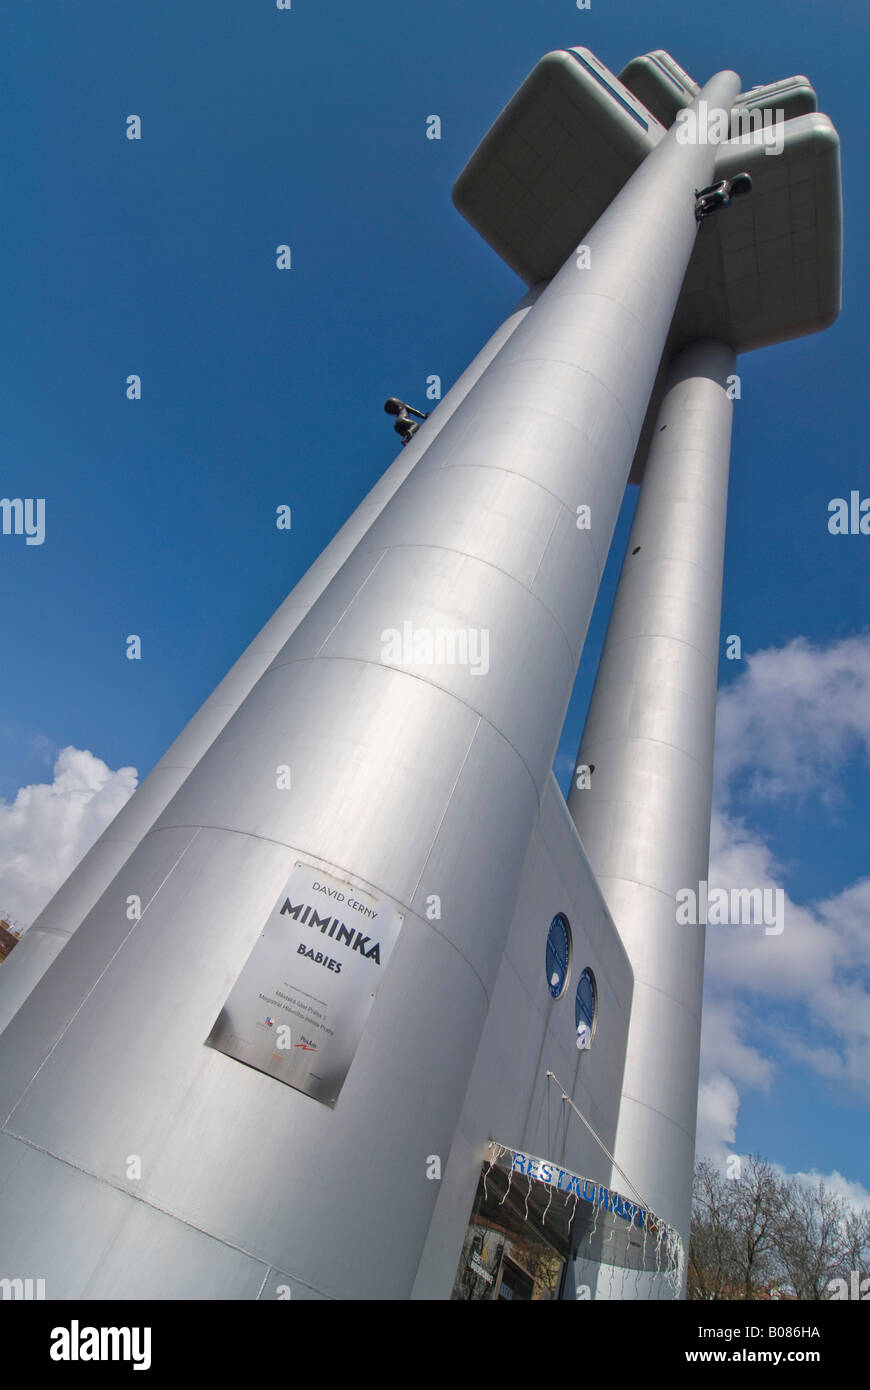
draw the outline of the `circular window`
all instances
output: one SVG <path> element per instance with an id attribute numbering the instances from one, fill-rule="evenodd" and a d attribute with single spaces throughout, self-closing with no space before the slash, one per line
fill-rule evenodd
<path id="1" fill-rule="evenodd" d="M 575 1000 L 575 1024 L 577 1036 L 577 1049 L 582 1050 L 589 1049 L 595 1031 L 597 1012 L 597 988 L 593 972 L 587 967 L 583 971 L 578 982 Z"/>
<path id="2" fill-rule="evenodd" d="M 548 987 L 553 999 L 558 999 L 563 995 L 568 983 L 571 959 L 571 933 L 569 924 L 564 914 L 559 913 L 552 920 L 548 934 L 546 952 L 546 967 Z"/>

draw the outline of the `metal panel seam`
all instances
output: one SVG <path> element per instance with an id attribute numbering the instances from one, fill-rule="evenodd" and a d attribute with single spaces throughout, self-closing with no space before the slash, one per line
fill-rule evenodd
<path id="1" fill-rule="evenodd" d="M 335 1301 L 333 1296 L 295 1274 L 279 1269 L 268 1261 L 242 1246 L 218 1236 L 177 1213 L 150 1200 L 142 1195 L 90 1170 L 18 1133 L 9 1130 L 0 1126 L 0 1132 L 31 1149 L 44 1155 L 97 1183 L 106 1186 L 127 1196 L 165 1217 L 182 1225 L 266 1267 L 266 1279 L 271 1270 L 291 1278 L 304 1287 L 309 1288 L 331 1301 Z"/>
<path id="2" fill-rule="evenodd" d="M 131 927 L 117 947 L 70 1018 L 9 1112 L 5 1118 L 2 1127 L 3 1131 L 41 1071 L 65 1037 L 68 1031 L 112 964 L 143 920 L 148 910 L 165 884 L 174 872 L 199 833 L 199 827 L 195 827 L 195 831 L 143 909 L 139 918 L 133 921 Z"/>
<path id="3" fill-rule="evenodd" d="M 413 549 L 436 550 L 451 554 L 456 554 L 475 563 L 483 565 L 504 576 L 524 590 L 550 618 L 563 637 L 570 658 L 573 662 L 575 658 L 570 642 L 561 624 L 554 614 L 534 591 L 514 575 L 492 561 L 469 552 L 427 541 L 390 544 L 389 551 Z M 554 521 L 551 531 L 535 572 L 537 574 L 546 556 L 546 545 L 548 545 L 559 518 L 557 517 Z M 592 550 L 593 559 L 597 564 L 598 557 L 587 533 L 580 532 Z M 512 470 L 494 469 L 493 471 L 513 472 Z M 573 516 L 566 506 L 567 516 Z M 319 655 L 322 650 L 321 646 L 315 655 Z M 290 663 L 281 663 L 282 666 Z"/>
<path id="4" fill-rule="evenodd" d="M 377 559 L 349 600 L 345 608 L 339 616 L 333 626 L 324 638 L 315 655 L 319 655 L 323 647 L 341 622 L 360 594 L 377 568 L 386 553 L 386 549 L 379 554 Z M 362 552 L 364 554 L 377 552 Z"/>
<path id="5" fill-rule="evenodd" d="M 269 670 L 282 669 L 290 665 L 313 661 L 346 661 L 385 670 L 428 685 L 467 709 L 490 728 L 509 746 L 528 773 L 537 802 L 540 806 L 543 793 L 539 794 L 534 776 L 524 757 L 503 731 L 497 728 L 486 715 L 472 706 L 458 694 L 420 675 L 397 666 L 391 667 L 370 659 L 356 656 L 320 655 L 314 655 L 293 659 Z M 541 608 L 547 611 L 542 603 Z"/>

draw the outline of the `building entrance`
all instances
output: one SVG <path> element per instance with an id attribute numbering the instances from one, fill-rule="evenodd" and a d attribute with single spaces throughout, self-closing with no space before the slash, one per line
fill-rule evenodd
<path id="1" fill-rule="evenodd" d="M 568 1256 L 567 1243 L 554 1228 L 549 1231 L 528 1220 L 528 1202 L 520 1186 L 509 1182 L 510 1174 L 501 1168 L 488 1166 L 482 1170 L 463 1246 L 451 1299 L 467 1301 L 527 1301 L 554 1300 L 560 1297 Z"/>

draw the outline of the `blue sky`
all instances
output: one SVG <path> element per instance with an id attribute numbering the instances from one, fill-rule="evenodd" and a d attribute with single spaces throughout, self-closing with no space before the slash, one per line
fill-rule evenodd
<path id="1" fill-rule="evenodd" d="M 866 442 L 868 226 L 864 99 L 870 15 L 863 1 L 736 0 L 724 7 L 600 0 L 581 13 L 571 0 L 444 0 L 438 4 L 296 0 L 288 13 L 266 0 L 66 6 L 35 0 L 0 15 L 0 41 L 7 60 L 0 98 L 5 136 L 3 495 L 46 498 L 46 543 L 0 538 L 6 677 L 0 709 L 0 797 L 10 806 L 22 786 L 51 783 L 56 754 L 68 746 L 143 776 L 393 458 L 396 440 L 381 404 L 390 393 L 424 406 L 426 376 L 437 372 L 448 387 L 523 291 L 523 286 L 453 210 L 449 190 L 474 146 L 541 53 L 583 43 L 616 72 L 633 56 L 663 46 L 700 82 L 721 66 L 735 67 L 746 87 L 805 72 L 842 136 L 846 227 L 844 314 L 827 333 L 741 358 L 743 397 L 736 407 L 722 634 L 739 633 L 748 662 L 722 662 L 721 686 L 734 687 L 720 803 L 722 854 L 760 845 L 804 924 L 796 936 L 806 983 L 784 991 L 762 963 L 757 990 L 714 957 L 711 963 L 712 1018 L 722 1025 L 709 1047 L 706 1076 L 739 1151 L 758 1150 L 790 1170 L 838 1172 L 870 1189 L 867 1082 L 856 1079 L 870 1029 L 848 1038 L 834 1017 L 854 980 L 866 990 L 870 969 L 856 925 L 821 1012 L 813 1003 L 814 973 L 836 952 L 837 921 L 870 905 L 842 897 L 868 874 L 867 723 L 830 697 L 831 682 L 864 692 L 870 538 L 827 534 L 828 499 L 870 489 Z M 629 490 L 556 764 L 563 777 L 575 752 L 635 499 Z M 781 697 L 775 671 L 795 672 L 785 728 L 795 757 L 786 770 L 766 764 Z M 275 270 L 275 246 L 292 245 L 293 272 Z M 126 634 L 142 636 L 143 660 L 125 659 Z M 292 531 L 274 528 L 279 503 L 293 507 Z M 124 138 L 128 114 L 142 116 L 142 141 Z M 143 400 L 125 399 L 125 378 L 141 375 Z M 424 138 L 429 113 L 442 116 L 442 140 Z M 802 1057 L 796 1033 L 807 1043 L 809 1017 L 819 1055 Z"/>

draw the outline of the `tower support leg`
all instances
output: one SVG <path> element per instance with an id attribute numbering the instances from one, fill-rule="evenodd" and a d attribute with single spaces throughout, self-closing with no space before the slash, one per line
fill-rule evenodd
<path id="1" fill-rule="evenodd" d="M 14 1178 L 0 1187 L 0 1222 L 10 1267 L 60 1270 L 59 1240 L 76 1246 L 80 1264 L 56 1276 L 49 1298 L 81 1294 L 107 1241 L 121 1288 L 132 1288 L 133 1240 L 157 1253 L 134 1287 L 203 1298 L 198 1261 L 161 1261 L 164 1244 L 141 1229 L 169 1219 L 335 1297 L 402 1298 L 411 1293 L 438 1186 L 426 1178 L 425 1155 L 449 1155 L 511 921 L 521 868 L 544 793 L 636 443 L 695 239 L 694 189 L 711 179 L 716 148 L 702 113 L 732 106 L 740 80 L 728 71 L 713 78 L 698 98 L 699 139 L 682 145 L 673 129 L 650 154 L 587 236 L 584 266 L 569 258 L 387 504 L 5 1030 L 0 1105 Z M 357 889 L 385 905 L 381 921 L 403 917 L 393 954 L 378 956 L 375 920 L 365 955 L 345 959 L 344 985 L 362 959 L 366 975 L 334 1024 L 339 1031 L 375 996 L 334 1110 L 203 1044 L 299 860 L 351 902 Z M 316 963 L 305 989 L 322 1002 L 324 971 Z M 138 1178 L 128 1177 L 123 1155 L 141 1158 Z M 53 1183 L 31 1176 L 36 1163 L 50 1167 Z M 132 894 L 143 906 L 132 924 L 126 907 Z"/>
<path id="2" fill-rule="evenodd" d="M 535 302 L 538 289 L 529 291 L 486 343 L 430 415 L 425 431 L 401 452 L 260 631 L 34 921 L 6 961 L 0 976 L 0 1034 L 22 1004 L 203 756 L 405 479 Z"/>
<path id="3" fill-rule="evenodd" d="M 727 379 L 736 371 L 734 351 L 719 342 L 704 340 L 693 343 L 674 360 L 660 410 L 578 756 L 578 766 L 595 767 L 587 787 L 575 776 L 568 805 L 635 971 L 635 985 L 615 1157 L 656 1212 L 680 1231 L 687 1252 L 693 1170 L 704 955 L 704 925 L 677 925 L 675 893 L 707 881 L 719 634 L 732 412 Z M 641 1280 L 640 1297 L 652 1296 Z"/>

